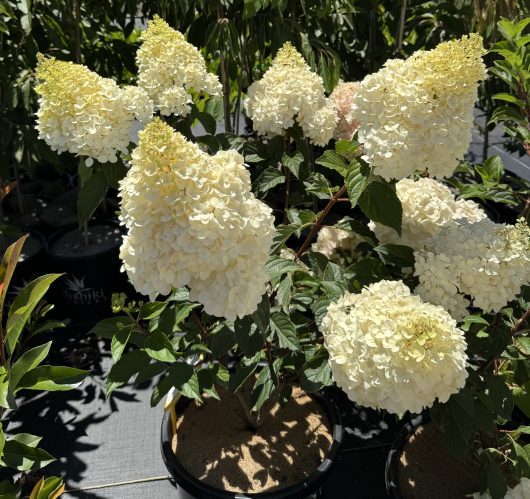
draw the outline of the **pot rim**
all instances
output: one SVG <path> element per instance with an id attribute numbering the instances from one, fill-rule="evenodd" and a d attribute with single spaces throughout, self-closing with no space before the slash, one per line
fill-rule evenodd
<path id="1" fill-rule="evenodd" d="M 59 229 L 50 235 L 44 247 L 44 249 L 48 257 L 55 260 L 75 262 L 92 260 L 100 258 L 110 253 L 115 251 L 120 247 L 121 243 L 98 253 L 89 255 L 69 256 L 59 256 L 53 253 L 51 249 L 55 241 L 56 241 L 63 235 L 71 231 L 79 229 L 78 224 L 73 224 Z M 94 220 L 89 222 L 87 226 L 108 226 L 120 229 L 123 237 L 123 229 L 120 225 L 119 222 L 113 219 L 106 219 L 102 220 Z"/>
<path id="2" fill-rule="evenodd" d="M 429 414 L 427 412 L 423 412 L 414 416 L 409 422 L 405 423 L 395 437 L 388 454 L 385 465 L 385 487 L 390 498 L 397 499 L 403 499 L 399 487 L 399 463 L 402 452 L 408 440 L 416 431 L 419 427 L 431 421 Z"/>
<path id="3" fill-rule="evenodd" d="M 164 462 L 168 470 L 177 484 L 198 499 L 244 499 L 248 498 L 271 499 L 302 499 L 317 491 L 325 482 L 331 471 L 336 463 L 344 435 L 342 417 L 332 395 L 322 391 L 315 393 L 309 394 L 323 409 L 332 428 L 332 443 L 326 457 L 315 470 L 302 481 L 283 488 L 267 492 L 251 493 L 232 492 L 216 488 L 202 482 L 191 474 L 180 464 L 172 450 L 171 442 L 172 438 L 170 411 L 165 411 L 162 421 L 161 432 L 161 449 Z M 181 397 L 175 404 L 181 411 L 190 403 L 192 399 Z"/>

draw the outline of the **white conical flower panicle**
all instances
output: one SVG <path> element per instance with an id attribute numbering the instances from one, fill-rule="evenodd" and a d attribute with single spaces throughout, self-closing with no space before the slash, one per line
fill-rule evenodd
<path id="1" fill-rule="evenodd" d="M 361 405 L 378 409 L 385 409 L 393 413 L 418 412 L 432 405 L 437 398 L 442 403 L 463 387 L 467 377 L 464 333 L 456 327 L 456 321 L 441 307 L 424 302 L 417 296 L 413 296 L 404 282 L 383 280 L 362 290 L 360 294 L 347 293 L 335 302 L 330 304 L 321 326 L 334 380 L 345 392 L 351 400 Z"/>
<path id="2" fill-rule="evenodd" d="M 431 177 L 450 177 L 469 147 L 473 123 L 473 111 L 477 96 L 477 83 L 487 75 L 481 57 L 485 53 L 480 35 L 472 34 L 461 39 L 442 43 L 432 50 L 415 52 L 408 60 L 389 60 L 379 72 L 367 76 L 362 82 L 353 102 L 351 116 L 361 123 L 358 136 L 364 148 L 365 158 L 374 168 L 374 172 L 388 180 L 407 177 L 417 171 L 427 171 Z"/>
<path id="3" fill-rule="evenodd" d="M 522 286 L 530 283 L 530 229 L 522 219 L 514 226 L 494 223 L 487 218 L 472 224 L 463 219 L 459 224 L 448 225 L 426 242 L 423 247 L 415 251 L 415 273 L 419 278 L 420 283 L 415 292 L 424 299 L 447 308 L 455 318 L 460 319 L 467 315 L 467 308 L 470 304 L 466 296 L 471 298 L 473 306 L 481 309 L 486 312 L 497 312 L 515 298 Z"/>
<path id="4" fill-rule="evenodd" d="M 371 221 L 369 225 L 381 244 L 399 244 L 409 246 L 413 248 L 419 248 L 441 228 L 465 218 L 470 224 L 487 217 L 485 212 L 478 205 L 472 201 L 461 199 L 457 201 L 449 188 L 437 180 L 426 178 L 421 178 L 416 181 L 406 178 L 396 182 L 396 193 L 401 203 L 403 212 L 402 217 L 402 232 L 400 237 L 394 229 Z"/>
<path id="5" fill-rule="evenodd" d="M 222 87 L 216 75 L 208 73 L 204 59 L 198 49 L 186 41 L 181 33 L 173 29 L 160 17 L 155 16 L 153 20 L 149 20 L 147 29 L 141 35 L 142 44 L 136 53 L 136 59 L 139 70 L 138 75 L 138 85 L 143 88 L 154 102 L 155 108 L 163 115 L 171 115 L 186 116 L 190 111 L 191 96 L 190 91 L 203 92 L 217 96 L 222 95 Z"/>
<path id="6" fill-rule="evenodd" d="M 254 312 L 266 288 L 267 276 L 264 269 L 274 234 L 273 219 L 270 208 L 252 195 L 249 174 L 243 163 L 243 157 L 234 150 L 222 151 L 211 157 L 157 118 L 150 123 L 140 134 L 139 146 L 132 153 L 132 165 L 125 178 L 120 182 L 121 210 L 120 221 L 128 229 L 120 253 L 124 268 L 136 290 L 153 298 L 158 294 L 166 295 L 175 287 L 190 286 L 190 299 L 203 303 L 206 313 L 231 320 Z"/>
<path id="7" fill-rule="evenodd" d="M 332 101 L 326 98 L 322 78 L 312 71 L 306 63 L 304 59 L 288 41 L 278 52 L 271 66 L 260 80 L 253 83 L 249 88 L 245 104 L 248 115 L 253 120 L 253 126 L 257 133 L 269 137 L 282 134 L 296 123 L 300 125 L 305 135 L 316 145 L 325 146 L 332 137 L 338 120 L 337 111 Z"/>
<path id="8" fill-rule="evenodd" d="M 101 77 L 84 66 L 39 55 L 36 75 L 40 82 L 35 91 L 40 95 L 37 116 L 37 128 L 40 136 L 52 149 L 60 153 L 66 151 L 88 157 L 86 164 L 91 166 L 93 159 L 103 163 L 117 161 L 119 152 L 127 154 L 131 130 L 142 126 L 151 119 L 153 112 L 153 103 L 141 88 L 130 86 L 120 88 L 113 80 Z"/>

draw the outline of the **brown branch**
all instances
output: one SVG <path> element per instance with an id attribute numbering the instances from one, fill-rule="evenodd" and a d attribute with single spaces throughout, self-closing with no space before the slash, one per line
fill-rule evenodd
<path id="1" fill-rule="evenodd" d="M 322 212 L 311 228 L 309 233 L 301 247 L 298 251 L 295 256 L 295 260 L 299 259 L 303 255 L 307 249 L 313 238 L 318 231 L 328 213 L 334 205 L 341 197 L 346 191 L 346 185 L 343 185 L 337 192 L 329 201 L 327 205 Z"/>
<path id="2" fill-rule="evenodd" d="M 200 336 L 205 344 L 208 337 L 208 333 L 204 325 L 199 317 L 195 312 L 193 309 L 191 312 L 191 316 L 192 318 L 198 326 L 200 331 Z"/>
<path id="3" fill-rule="evenodd" d="M 530 316 L 530 307 L 523 315 L 520 320 L 516 322 L 516 323 L 512 328 L 512 334 L 516 334 L 522 327 L 526 321 Z"/>
<path id="4" fill-rule="evenodd" d="M 405 28 L 406 15 L 407 5 L 407 0 L 402 0 L 402 3 L 400 13 L 398 28 L 394 50 L 394 55 L 396 55 L 400 52 L 402 47 L 403 39 Z"/>
<path id="5" fill-rule="evenodd" d="M 253 431 L 257 431 L 261 425 L 260 426 L 259 415 L 255 418 L 252 415 L 249 407 L 243 395 L 239 389 L 235 393 L 236 398 L 240 405 L 242 410 L 242 413 L 249 429 Z"/>

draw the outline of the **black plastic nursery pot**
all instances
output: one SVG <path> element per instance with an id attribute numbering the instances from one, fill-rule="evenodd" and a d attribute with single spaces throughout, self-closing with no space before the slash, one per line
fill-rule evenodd
<path id="1" fill-rule="evenodd" d="M 64 253 L 59 246 L 60 241 L 78 231 L 76 226 L 59 230 L 48 239 L 47 254 L 49 260 L 50 272 L 65 273 L 57 282 L 50 300 L 55 306 L 57 318 L 69 318 L 74 325 L 89 325 L 111 315 L 111 299 L 112 293 L 125 291 L 130 295 L 132 289 L 125 274 L 121 272 L 121 262 L 119 258 L 119 247 L 121 243 L 121 230 L 118 224 L 112 221 L 96 222 L 90 225 L 89 230 L 104 233 L 108 231 L 107 241 L 99 247 L 97 241 L 91 240 L 86 249 L 81 248 L 75 252 L 71 249 Z"/>
<path id="2" fill-rule="evenodd" d="M 396 436 L 389 451 L 385 467 L 385 484 L 388 496 L 394 499 L 402 499 L 399 484 L 399 466 L 400 460 L 403 450 L 411 435 L 421 426 L 431 421 L 427 413 L 423 413 L 413 418 L 410 422 L 405 423 Z"/>
<path id="3" fill-rule="evenodd" d="M 332 429 L 332 444 L 325 460 L 302 481 L 280 489 L 258 493 L 246 493 L 231 492 L 213 487 L 202 482 L 187 471 L 177 459 L 171 445 L 173 434 L 170 410 L 164 413 L 161 430 L 161 445 L 162 455 L 167 468 L 176 483 L 176 498 L 181 499 L 243 499 L 247 498 L 266 499 L 292 499 L 315 498 L 321 497 L 321 489 L 330 476 L 335 466 L 343 440 L 344 432 L 341 414 L 334 402 L 320 392 L 310 395 L 324 410 Z M 177 415 L 182 414 L 191 400 L 181 397 L 176 403 L 175 408 Z"/>

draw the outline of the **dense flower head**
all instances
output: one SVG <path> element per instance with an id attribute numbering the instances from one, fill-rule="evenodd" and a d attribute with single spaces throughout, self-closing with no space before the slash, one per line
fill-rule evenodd
<path id="1" fill-rule="evenodd" d="M 254 128 L 258 134 L 269 137 L 282 134 L 296 123 L 300 125 L 306 137 L 318 146 L 325 146 L 332 137 L 338 120 L 337 111 L 332 101 L 326 98 L 322 78 L 312 71 L 302 56 L 288 41 L 278 52 L 271 66 L 260 80 L 253 83 L 248 90 L 247 99 L 245 103 L 248 116 L 252 119 Z"/>
<path id="2" fill-rule="evenodd" d="M 530 479 L 526 477 L 522 477 L 520 482 L 514 488 L 509 488 L 504 496 L 504 499 L 530 499 Z M 473 499 L 491 499 L 491 495 L 487 492 L 482 495 L 478 492 L 473 494 Z"/>
<path id="3" fill-rule="evenodd" d="M 148 22 L 148 26 L 141 36 L 142 46 L 137 50 L 136 58 L 138 69 L 138 85 L 143 88 L 154 102 L 155 108 L 163 115 L 173 115 L 185 116 L 189 113 L 192 100 L 190 93 L 192 89 L 198 92 L 204 91 L 212 95 L 221 95 L 222 87 L 216 75 L 208 73 L 204 59 L 197 48 L 186 41 L 183 34 L 173 29 L 160 17 L 156 16 Z"/>
<path id="4" fill-rule="evenodd" d="M 254 197 L 250 190 L 250 176 L 244 165 L 242 156 L 235 151 L 220 151 L 214 156 L 209 156 L 162 121 L 155 119 L 140 134 L 139 146 L 132 153 L 132 165 L 125 178 L 120 182 L 121 210 L 120 220 L 128 229 L 120 251 L 123 266 L 136 290 L 153 298 L 158 294 L 166 295 L 174 288 L 190 286 L 190 299 L 202 303 L 207 313 L 232 320 L 254 312 L 266 287 L 267 277 L 264 269 L 274 232 L 273 219 L 270 208 Z"/>
<path id="5" fill-rule="evenodd" d="M 401 236 L 393 229 L 378 223 L 370 222 L 369 226 L 382 244 L 401 244 L 416 248 L 420 247 L 441 228 L 462 219 L 466 219 L 473 223 L 486 217 L 486 213 L 474 201 L 462 200 L 455 200 L 455 197 L 448 187 L 436 180 L 427 178 L 421 178 L 416 181 L 406 178 L 396 182 L 396 193 L 402 204 L 402 231 Z"/>
<path id="6" fill-rule="evenodd" d="M 332 138 L 337 140 L 341 139 L 346 140 L 350 140 L 359 128 L 360 124 L 352 115 L 351 112 L 353 98 L 358 91 L 360 84 L 359 82 L 339 82 L 329 97 L 334 103 L 337 109 L 338 117 L 338 122 Z"/>
<path id="7" fill-rule="evenodd" d="M 494 223 L 487 218 L 472 224 L 464 220 L 459 224 L 450 225 L 442 229 L 421 248 L 415 251 L 415 273 L 419 278 L 420 283 L 415 292 L 424 299 L 441 305 L 448 309 L 455 318 L 460 319 L 466 315 L 466 307 L 472 304 L 486 312 L 497 312 L 519 293 L 521 286 L 530 283 L 530 229 L 522 219 L 514 226 Z"/>
<path id="8" fill-rule="evenodd" d="M 60 153 L 66 151 L 88 157 L 86 164 L 91 166 L 93 158 L 102 163 L 109 162 L 116 162 L 118 153 L 127 153 L 130 140 L 130 132 L 137 122 L 146 123 L 151 119 L 153 112 L 153 103 L 141 88 L 130 86 L 120 88 L 113 79 L 103 78 L 82 65 L 45 57 L 39 54 L 36 75 L 41 82 L 35 89 L 40 96 L 37 117 L 37 128 L 40 136 L 52 149 Z"/>
<path id="9" fill-rule="evenodd" d="M 477 83 L 487 75 L 481 57 L 485 53 L 480 35 L 472 34 L 460 39 L 442 43 L 432 50 L 415 52 L 408 60 L 390 59 L 379 72 L 367 76 L 362 82 L 353 102 L 351 116 L 360 122 L 359 139 L 364 147 L 365 158 L 374 168 L 374 172 L 388 180 L 404 178 L 418 171 L 427 171 L 431 177 L 450 177 L 469 147 L 473 123 L 473 110 L 477 95 Z"/>
<path id="10" fill-rule="evenodd" d="M 351 231 L 342 229 L 332 226 L 323 226 L 318 233 L 317 240 L 312 244 L 311 249 L 314 252 L 318 252 L 323 254 L 329 259 L 336 262 L 339 261 L 341 256 L 350 257 L 355 254 L 356 249 L 359 244 L 365 240 L 362 237 Z"/>
<path id="11" fill-rule="evenodd" d="M 364 288 L 359 295 L 347 293 L 335 302 L 331 303 L 322 322 L 322 329 L 334 379 L 352 401 L 368 407 L 385 409 L 393 413 L 417 412 L 432 405 L 437 398 L 442 403 L 464 386 L 466 378 L 466 344 L 463 332 L 457 328 L 455 320 L 441 307 L 423 302 L 418 296 L 412 295 L 404 282 L 384 280 Z"/>

